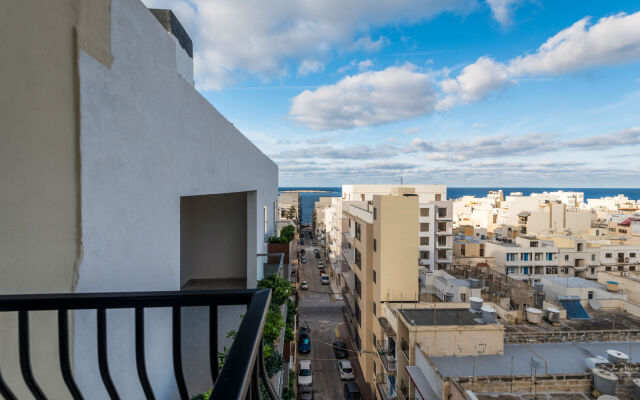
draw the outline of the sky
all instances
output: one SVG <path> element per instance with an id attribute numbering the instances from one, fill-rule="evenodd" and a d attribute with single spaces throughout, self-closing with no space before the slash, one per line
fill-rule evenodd
<path id="1" fill-rule="evenodd" d="M 334 186 L 363 183 L 436 183 L 450 186 L 607 187 L 640 187 L 640 3 L 636 1 L 568 0 L 564 1 L 522 0 L 322 0 L 143 0 L 148 7 L 172 9 L 194 42 L 195 87 L 218 110 L 279 166 L 279 186 Z"/>

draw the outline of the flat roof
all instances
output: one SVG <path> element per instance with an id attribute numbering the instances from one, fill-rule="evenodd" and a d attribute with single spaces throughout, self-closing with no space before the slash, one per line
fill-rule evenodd
<path id="1" fill-rule="evenodd" d="M 397 310 L 400 312 L 407 322 L 415 326 L 435 326 L 439 325 L 443 326 L 460 325 L 478 325 L 483 323 L 475 320 L 477 319 L 482 320 L 481 314 L 477 314 L 470 312 L 468 308 L 452 309 L 430 309 L 426 308 L 420 309 L 412 309 L 404 308 Z"/>
<path id="2" fill-rule="evenodd" d="M 442 277 L 436 277 L 436 279 L 446 286 L 450 286 L 451 285 L 459 287 L 470 287 L 470 282 L 464 279 L 448 279 L 445 277 L 440 276 Z"/>
<path id="3" fill-rule="evenodd" d="M 595 281 L 589 280 L 583 278 L 577 277 L 545 277 L 544 280 L 549 281 L 557 285 L 569 288 L 585 288 L 606 289 L 606 286 Z"/>
<path id="4" fill-rule="evenodd" d="M 640 362 L 640 342 L 611 342 L 603 343 L 592 342 L 588 343 L 520 344 L 504 344 L 504 355 L 428 357 L 444 377 L 459 377 L 512 375 L 535 375 L 573 374 L 586 373 L 585 358 L 590 358 L 598 356 L 607 357 L 607 350 L 614 349 L 629 355 L 633 362 Z"/>

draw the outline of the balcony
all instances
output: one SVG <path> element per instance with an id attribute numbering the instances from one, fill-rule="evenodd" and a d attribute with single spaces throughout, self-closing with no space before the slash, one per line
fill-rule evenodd
<path id="1" fill-rule="evenodd" d="M 343 257 L 347 262 L 349 266 L 353 269 L 355 265 L 355 252 L 353 248 L 349 249 L 350 248 L 342 248 L 341 252 Z"/>
<path id="2" fill-rule="evenodd" d="M 395 387 L 395 385 L 391 386 L 390 382 L 380 382 L 376 385 L 380 395 L 383 400 L 393 400 L 397 399 L 397 393 Z"/>
<path id="3" fill-rule="evenodd" d="M 391 351 L 385 348 L 378 349 L 378 354 L 384 367 L 387 372 L 392 373 L 396 372 L 397 365 L 397 361 L 395 353 L 395 350 Z"/>
<path id="4" fill-rule="evenodd" d="M 342 232 L 343 236 L 350 242 L 353 243 L 354 239 L 352 234 L 347 230 L 346 230 Z"/>
<path id="5" fill-rule="evenodd" d="M 112 399 L 129 398 L 130 394 L 116 387 L 110 375 L 107 354 L 107 311 L 118 309 L 135 309 L 135 354 L 139 383 L 147 398 L 156 398 L 148 378 L 145 357 L 145 309 L 171 308 L 173 370 L 180 399 L 190 399 L 182 367 L 182 307 L 208 307 L 210 316 L 208 334 L 209 343 L 218 343 L 218 306 L 237 305 L 248 306 L 222 369 L 218 368 L 217 346 L 210 346 L 209 357 L 213 385 L 211 399 L 250 399 L 259 398 L 261 381 L 268 394 L 268 398 L 274 400 L 278 397 L 269 380 L 264 363 L 262 337 L 271 297 L 271 290 L 257 289 L 250 290 L 179 291 L 161 292 L 20 295 L 0 295 L 0 312 L 17 312 L 20 367 L 26 385 L 36 399 L 45 399 L 46 386 L 41 389 L 32 371 L 30 357 L 30 346 L 29 319 L 38 318 L 38 311 L 57 311 L 57 331 L 51 333 L 58 336 L 59 346 L 60 372 L 73 399 L 92 398 L 90 393 L 81 393 L 74 379 L 69 344 L 69 310 L 95 310 L 97 319 L 96 346 L 100 375 L 106 390 Z M 0 375 L 0 394 L 7 399 L 17 399 Z"/>
<path id="6" fill-rule="evenodd" d="M 436 235 L 441 236 L 448 235 L 452 235 L 452 229 L 450 228 L 446 228 L 442 229 L 438 228 Z"/>
<path id="7" fill-rule="evenodd" d="M 400 344 L 401 350 L 406 359 L 406 360 L 409 364 L 410 360 L 409 351 L 409 345 L 404 338 L 402 340 L 401 338 Z"/>

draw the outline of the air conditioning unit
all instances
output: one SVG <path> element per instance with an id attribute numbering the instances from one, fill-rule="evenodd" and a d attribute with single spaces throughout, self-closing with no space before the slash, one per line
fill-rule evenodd
<path id="1" fill-rule="evenodd" d="M 625 277 L 629 276 L 629 272 L 628 271 L 624 271 L 620 274 L 624 277 Z"/>

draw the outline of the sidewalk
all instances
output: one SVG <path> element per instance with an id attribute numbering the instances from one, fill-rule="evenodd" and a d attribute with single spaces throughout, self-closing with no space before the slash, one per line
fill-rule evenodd
<path id="1" fill-rule="evenodd" d="M 355 373 L 355 381 L 358 386 L 360 391 L 362 395 L 363 400 L 368 400 L 373 399 L 369 390 L 368 386 L 364 380 L 361 368 L 357 357 L 355 353 L 350 352 L 351 355 L 349 359 L 350 360 Z M 348 350 L 356 350 L 353 344 L 347 329 L 345 322 L 338 324 L 341 337 L 341 340 L 345 343 Z"/>
<path id="2" fill-rule="evenodd" d="M 334 297 L 336 301 L 340 301 L 344 299 L 343 298 L 340 290 L 337 286 L 333 279 L 331 279 L 330 282 L 331 292 L 333 293 L 333 297 Z"/>

